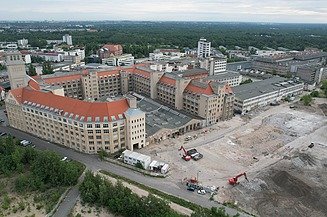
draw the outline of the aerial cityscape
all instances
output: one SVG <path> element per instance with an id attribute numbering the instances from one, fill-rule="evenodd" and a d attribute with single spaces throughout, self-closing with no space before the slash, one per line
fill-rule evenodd
<path id="1" fill-rule="evenodd" d="M 305 216 L 316 217 L 327 216 L 327 22 L 327 5 L 325 1 L 314 0 L 304 1 L 209 1 L 111 1 L 57 0 L 49 1 L 33 0 L 28 3 L 24 1 L 7 2 L 9 7 L 0 9 L 0 210 L 0 216 L 109 217 L 128 216 L 135 217 L 160 217 Z"/>

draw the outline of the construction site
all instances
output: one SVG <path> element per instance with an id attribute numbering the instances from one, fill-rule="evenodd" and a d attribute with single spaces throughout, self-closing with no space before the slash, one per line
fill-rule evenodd
<path id="1" fill-rule="evenodd" d="M 170 165 L 169 175 L 166 179 L 198 196 L 210 198 L 220 203 L 227 203 L 240 208 L 252 214 L 260 216 L 326 216 L 327 210 L 327 125 L 327 99 L 316 99 L 314 104 L 310 107 L 304 106 L 300 102 L 286 103 L 276 106 L 269 106 L 255 110 L 243 116 L 238 115 L 231 120 L 219 123 L 210 127 L 187 133 L 176 138 L 166 139 L 139 151 L 156 158 Z"/>

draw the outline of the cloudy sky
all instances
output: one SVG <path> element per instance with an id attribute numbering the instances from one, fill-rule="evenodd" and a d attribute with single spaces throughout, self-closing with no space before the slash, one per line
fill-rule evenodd
<path id="1" fill-rule="evenodd" d="M 0 11 L 0 20 L 144 20 L 167 21 L 234 21 L 255 22 L 320 23 L 327 23 L 327 0 L 0 0 L 1 4 Z"/>

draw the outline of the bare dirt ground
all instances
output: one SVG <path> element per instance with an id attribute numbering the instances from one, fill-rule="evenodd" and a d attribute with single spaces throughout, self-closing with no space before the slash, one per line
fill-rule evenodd
<path id="1" fill-rule="evenodd" d="M 82 204 L 80 200 L 78 200 L 74 207 L 72 211 L 72 216 L 75 216 L 79 214 L 83 217 L 96 217 L 94 216 L 101 217 L 116 217 L 115 215 L 111 214 L 106 210 L 102 208 L 98 208 L 89 206 L 85 204 Z"/>
<path id="2" fill-rule="evenodd" d="M 327 184 L 327 120 L 324 109 L 327 104 L 327 99 L 319 99 L 310 107 L 305 107 L 298 102 L 294 103 L 295 109 L 289 108 L 290 103 L 285 103 L 279 106 L 259 109 L 245 116 L 236 116 L 232 120 L 219 123 L 209 128 L 183 135 L 176 139 L 169 139 L 139 151 L 150 155 L 154 158 L 169 163 L 171 167 L 170 175 L 167 179 L 177 183 L 185 177 L 198 177 L 200 182 L 205 185 L 212 185 L 221 187 L 214 199 L 220 202 L 229 201 L 237 201 L 237 205 L 250 212 L 260 216 L 327 216 L 327 195 Z M 182 144 L 187 149 L 195 147 L 205 157 L 198 161 L 192 161 L 186 162 L 181 159 L 181 153 L 177 150 Z M 227 184 L 228 179 L 244 171 L 248 173 L 249 183 L 240 177 L 240 185 L 232 187 Z M 186 136 L 198 137 L 189 142 L 184 141 Z M 311 150 L 308 146 L 312 141 L 316 144 Z"/>
<path id="3" fill-rule="evenodd" d="M 16 217 L 27 216 L 42 217 L 46 215 L 46 213 L 44 207 L 34 202 L 34 198 L 35 194 L 33 193 L 26 193 L 23 195 L 18 194 L 11 191 L 12 185 L 14 179 L 12 178 L 0 178 L 1 187 L 0 198 L 0 216 Z M 8 209 L 5 205 L 5 197 L 9 199 Z"/>

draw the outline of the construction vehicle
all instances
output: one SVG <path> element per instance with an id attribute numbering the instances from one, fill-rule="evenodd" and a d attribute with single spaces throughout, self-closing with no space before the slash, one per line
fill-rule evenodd
<path id="1" fill-rule="evenodd" d="M 184 154 L 182 158 L 186 161 L 189 161 L 191 158 L 196 161 L 204 157 L 203 156 L 201 153 L 200 153 L 195 149 L 194 148 L 187 151 L 185 149 L 182 145 L 179 150 L 179 151 L 182 150 L 184 151 Z"/>
<path id="2" fill-rule="evenodd" d="M 229 180 L 229 184 L 234 186 L 234 185 L 238 184 L 238 178 L 242 176 L 244 176 L 244 178 L 248 181 L 249 181 L 245 172 L 243 173 L 242 173 L 234 177 L 229 179 L 228 182 Z"/>
<path id="3" fill-rule="evenodd" d="M 183 150 L 184 153 L 182 157 L 185 161 L 187 161 L 191 160 L 191 156 L 189 155 L 188 154 L 184 147 L 182 146 L 178 149 L 180 150 L 178 151 Z"/>
<path id="4" fill-rule="evenodd" d="M 199 184 L 198 180 L 197 179 L 192 177 L 191 179 L 185 178 L 182 180 L 182 183 L 186 183 L 187 189 L 187 190 L 192 191 L 194 191 L 200 187 Z"/>

